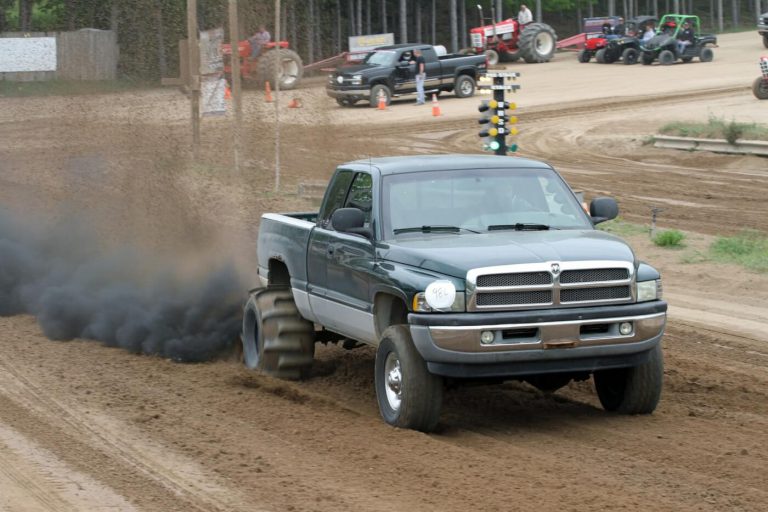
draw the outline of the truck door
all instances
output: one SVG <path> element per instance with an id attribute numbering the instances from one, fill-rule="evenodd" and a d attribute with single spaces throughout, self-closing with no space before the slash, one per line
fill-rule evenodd
<path id="1" fill-rule="evenodd" d="M 441 77 L 441 64 L 433 47 L 428 47 L 423 49 L 422 50 L 422 54 L 425 60 L 425 69 L 426 73 L 425 90 L 438 89 L 442 82 L 442 78 L 449 79 L 453 77 Z"/>
<path id="2" fill-rule="evenodd" d="M 320 323 L 331 330 L 362 341 L 375 342 L 375 332 L 370 296 L 370 278 L 374 265 L 374 249 L 371 241 L 361 236 L 336 232 L 328 220 L 325 226 L 319 226 L 313 231 L 308 258 L 310 265 L 318 265 L 321 260 L 324 264 L 324 271 L 315 267 L 311 273 L 318 275 L 324 274 L 324 286 L 312 284 L 310 299 L 312 310 Z M 332 206 L 343 207 L 357 207 L 366 213 L 366 225 L 370 226 L 372 216 L 373 202 L 372 176 L 364 171 L 356 173 L 343 203 L 339 204 L 335 193 L 333 204 L 324 209 L 321 216 L 330 219 Z"/>
<path id="3" fill-rule="evenodd" d="M 334 233 L 330 228 L 330 217 L 335 210 L 342 207 L 346 198 L 355 173 L 350 170 L 340 170 L 335 176 L 327 191 L 319 214 L 316 228 L 312 230 L 309 241 L 307 257 L 307 278 L 308 282 L 307 291 L 310 295 L 326 296 L 327 274 L 327 256 L 328 242 Z"/>
<path id="4" fill-rule="evenodd" d="M 415 64 L 409 64 L 413 59 L 413 55 L 411 50 L 404 50 L 395 62 L 395 67 L 394 92 L 399 94 L 416 90 L 415 89 Z"/>

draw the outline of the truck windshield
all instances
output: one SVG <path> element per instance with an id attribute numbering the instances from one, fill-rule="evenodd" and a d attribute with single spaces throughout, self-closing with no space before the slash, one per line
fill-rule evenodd
<path id="1" fill-rule="evenodd" d="M 473 237 L 472 232 L 483 232 L 561 229 L 592 229 L 586 214 L 570 190 L 558 174 L 549 169 L 505 169 L 473 170 L 418 172 L 384 176 L 382 191 L 382 218 L 386 238 L 397 236 L 421 236 L 425 233 L 435 233 L 439 230 L 411 229 L 415 226 L 454 226 L 454 230 L 441 230 L 441 234 L 466 234 Z"/>
<path id="2" fill-rule="evenodd" d="M 393 64 L 395 56 L 395 51 L 388 51 L 378 50 L 369 54 L 366 58 L 364 62 L 370 65 L 389 66 Z"/>

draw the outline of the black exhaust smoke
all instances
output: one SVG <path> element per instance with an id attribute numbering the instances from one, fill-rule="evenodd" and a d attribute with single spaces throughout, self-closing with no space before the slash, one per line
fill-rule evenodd
<path id="1" fill-rule="evenodd" d="M 184 262 L 165 257 L 152 256 L 134 249 L 104 250 L 97 236 L 78 222 L 66 222 L 51 226 L 15 218 L 7 211 L 0 209 L 0 317 L 26 313 L 34 315 L 47 337 L 56 340 L 83 338 L 98 340 L 109 346 L 120 347 L 132 352 L 160 356 L 183 362 L 206 361 L 222 355 L 232 348 L 238 337 L 245 286 L 232 264 L 205 265 L 205 272 L 189 270 Z"/>

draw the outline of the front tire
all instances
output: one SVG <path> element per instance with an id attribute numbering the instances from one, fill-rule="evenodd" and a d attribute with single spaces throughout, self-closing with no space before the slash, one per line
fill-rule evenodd
<path id="1" fill-rule="evenodd" d="M 391 90 L 386 85 L 380 84 L 376 84 L 371 89 L 371 94 L 369 103 L 371 107 L 376 108 L 378 105 L 378 99 L 380 95 L 384 96 L 386 105 L 389 106 L 392 98 Z"/>
<path id="2" fill-rule="evenodd" d="M 252 294 L 245 308 L 242 337 L 243 359 L 247 368 L 259 370 L 266 374 L 282 379 L 293 380 L 303 379 L 309 376 L 314 356 L 314 325 L 302 318 L 296 307 L 291 290 L 287 288 L 267 288 L 259 290 Z"/>
<path id="3" fill-rule="evenodd" d="M 622 54 L 622 60 L 625 65 L 633 65 L 637 63 L 638 59 L 638 53 L 636 49 L 632 48 L 626 48 Z"/>
<path id="4" fill-rule="evenodd" d="M 433 431 L 437 425 L 442 405 L 443 381 L 441 377 L 432 374 L 428 371 L 426 363 L 415 348 L 409 329 L 404 325 L 396 325 L 385 329 L 377 351 L 375 363 L 375 383 L 377 399 L 382 418 L 390 425 L 427 432 Z"/>
<path id="5" fill-rule="evenodd" d="M 754 94 L 757 99 L 764 100 L 768 99 L 768 80 L 762 77 L 758 77 L 753 83 L 752 89 Z"/>
<path id="6" fill-rule="evenodd" d="M 706 47 L 701 50 L 701 52 L 699 58 L 700 62 L 710 62 L 712 61 L 714 57 L 714 53 L 712 49 L 707 47 Z"/>
<path id="7" fill-rule="evenodd" d="M 500 60 L 499 53 L 493 49 L 489 49 L 484 52 L 489 66 L 495 66 L 499 64 Z"/>
<path id="8" fill-rule="evenodd" d="M 555 32 L 549 25 L 542 23 L 531 23 L 524 28 L 518 40 L 518 46 L 520 54 L 526 63 L 541 63 L 550 61 L 553 57 L 556 49 L 556 44 L 557 38 Z"/>
<path id="9" fill-rule="evenodd" d="M 625 414 L 649 414 L 654 411 L 659 401 L 663 385 L 663 358 L 661 345 L 657 344 L 646 363 L 636 367 L 596 371 L 593 376 L 595 386 L 600 402 L 605 410 Z"/>
<path id="10" fill-rule="evenodd" d="M 659 61 L 661 65 L 670 65 L 674 64 L 676 59 L 674 53 L 669 50 L 664 50 L 659 53 Z"/>
<path id="11" fill-rule="evenodd" d="M 577 55 L 577 58 L 580 63 L 587 63 L 590 61 L 591 57 L 591 52 L 590 52 L 586 50 L 580 50 Z"/>
<path id="12" fill-rule="evenodd" d="M 595 57 L 597 63 L 604 64 L 606 63 L 606 50 L 603 48 L 596 52 Z"/>
<path id="13" fill-rule="evenodd" d="M 454 90 L 456 97 L 463 98 L 470 97 L 475 94 L 476 85 L 475 81 L 471 76 L 465 75 L 461 75 L 457 77 L 456 82 L 454 86 Z"/>

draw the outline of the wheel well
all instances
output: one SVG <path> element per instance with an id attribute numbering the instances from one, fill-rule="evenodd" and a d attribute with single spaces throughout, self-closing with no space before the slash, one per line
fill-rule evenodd
<path id="1" fill-rule="evenodd" d="M 380 293 L 375 296 L 374 303 L 375 327 L 379 337 L 387 327 L 394 325 L 407 324 L 408 310 L 404 301 L 399 297 L 384 293 Z"/>
<path id="2" fill-rule="evenodd" d="M 275 259 L 271 259 L 268 266 L 269 286 L 290 286 L 290 274 L 287 267 L 284 262 Z"/>
<path id="3" fill-rule="evenodd" d="M 466 69 L 462 70 L 458 73 L 457 78 L 457 80 L 460 76 L 465 75 L 469 76 L 471 78 L 475 79 L 476 71 L 473 69 Z"/>

